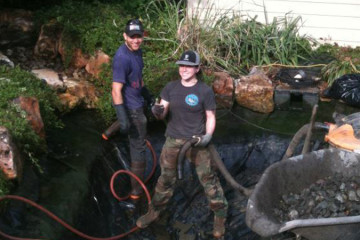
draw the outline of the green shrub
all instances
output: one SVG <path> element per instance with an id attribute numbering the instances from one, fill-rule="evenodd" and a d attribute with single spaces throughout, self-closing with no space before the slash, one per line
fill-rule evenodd
<path id="1" fill-rule="evenodd" d="M 36 134 L 27 121 L 25 112 L 19 108 L 19 106 L 12 103 L 12 100 L 20 96 L 27 97 L 34 97 L 38 99 L 41 114 L 44 124 L 45 130 L 54 127 L 61 127 L 62 125 L 55 113 L 55 110 L 59 103 L 55 93 L 45 84 L 32 74 L 22 70 L 18 67 L 12 68 L 1 66 L 0 69 L 0 126 L 5 126 L 9 131 L 12 136 L 13 140 L 21 145 L 21 148 L 27 157 L 35 164 L 37 164 L 37 156 L 46 150 L 46 142 Z"/>
<path id="2" fill-rule="evenodd" d="M 110 55 L 114 54 L 122 38 L 123 27 L 126 22 L 128 17 L 124 13 L 122 5 L 118 3 L 106 4 L 95 1 L 89 3 L 80 1 L 76 2 L 72 1 L 65 1 L 62 5 L 51 7 L 53 8 L 40 10 L 36 14 L 41 24 L 47 23 L 52 19 L 54 19 L 63 26 L 63 42 L 66 49 L 81 48 L 85 53 L 94 54 L 95 50 L 100 49 Z"/>
<path id="3" fill-rule="evenodd" d="M 323 81 L 324 79 L 331 86 L 336 79 L 346 74 L 356 73 L 360 73 L 360 48 L 342 47 L 336 45 L 324 44 L 315 51 L 314 55 L 319 56 L 326 56 L 329 62 L 324 68 L 323 66 L 321 73 Z"/>
<path id="4" fill-rule="evenodd" d="M 12 182 L 11 182 L 7 180 L 6 179 L 3 173 L 3 172 L 0 171 L 0 197 L 5 195 L 9 194 L 10 190 L 12 186 Z M 1 208 L 0 206 L 0 210 L 1 212 Z"/>
<path id="5" fill-rule="evenodd" d="M 123 29 L 127 19 L 141 15 L 147 34 L 144 39 L 144 81 L 151 91 L 157 96 L 166 83 L 179 77 L 174 62 L 184 50 L 192 49 L 198 51 L 202 58 L 202 64 L 209 69 L 229 72 L 232 76 L 246 73 L 253 65 L 276 64 L 297 65 L 301 60 L 306 59 L 311 55 L 312 40 L 305 36 L 300 36 L 298 32 L 301 19 L 297 18 L 292 19 L 286 16 L 281 19 L 275 19 L 269 24 L 262 24 L 253 19 L 243 20 L 238 16 L 233 16 L 226 12 L 215 11 L 212 15 L 213 9 L 195 12 L 192 18 L 187 11 L 185 0 L 158 0 L 146 1 L 143 8 L 136 8 L 136 13 L 124 8 L 128 3 L 138 7 L 139 1 L 128 2 L 107 0 L 109 1 L 93 1 L 86 3 L 82 1 L 65 1 L 60 5 L 38 12 L 41 17 L 43 24 L 51 19 L 55 19 L 64 26 L 64 38 L 66 49 L 81 48 L 85 53 L 93 54 L 96 49 L 101 49 L 107 54 L 112 57 L 123 42 Z M 102 93 L 98 106 L 100 111 L 107 122 L 114 118 L 115 114 L 111 106 L 111 67 L 107 66 L 101 79 L 94 80 Z"/>

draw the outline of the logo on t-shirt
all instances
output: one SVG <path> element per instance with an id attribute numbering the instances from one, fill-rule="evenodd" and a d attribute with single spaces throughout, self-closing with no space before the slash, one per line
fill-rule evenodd
<path id="1" fill-rule="evenodd" d="M 199 101 L 198 97 L 194 94 L 190 94 L 186 96 L 185 101 L 188 105 L 192 106 L 196 106 L 199 102 Z"/>

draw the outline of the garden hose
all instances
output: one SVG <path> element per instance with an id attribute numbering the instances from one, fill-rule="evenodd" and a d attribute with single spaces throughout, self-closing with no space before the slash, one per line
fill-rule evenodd
<path id="1" fill-rule="evenodd" d="M 252 190 L 244 187 L 238 183 L 236 181 L 231 175 L 226 168 L 226 167 L 221 159 L 221 158 L 212 143 L 208 147 L 212 157 L 211 159 L 214 161 L 219 170 L 222 174 L 227 182 L 235 189 L 241 192 L 246 196 L 248 197 L 252 194 Z M 198 142 L 200 140 L 197 138 L 191 138 L 184 143 L 179 152 L 177 160 L 177 176 L 179 180 L 183 179 L 183 167 L 185 156 L 186 153 L 188 149 Z"/>
<path id="2" fill-rule="evenodd" d="M 276 67 L 293 68 L 306 68 L 319 67 L 323 67 L 328 65 L 326 64 L 321 64 L 307 65 L 303 66 L 305 65 L 301 65 L 295 66 L 297 65 L 292 65 L 278 64 L 274 63 L 274 64 L 263 65 L 260 67 L 270 67 L 274 66 Z M 258 67 L 260 66 L 255 66 Z"/>
<path id="3" fill-rule="evenodd" d="M 0 197 L 0 202 L 4 200 L 16 200 L 24 202 L 40 210 L 69 230 L 80 237 L 85 239 L 92 240 L 115 240 L 120 239 L 134 232 L 139 229 L 137 226 L 134 227 L 127 232 L 119 235 L 105 238 L 92 237 L 79 231 L 68 224 L 51 212 L 45 208 L 38 204 L 26 198 L 19 196 L 11 195 L 8 195 Z M 113 180 L 117 175 L 122 174 L 126 174 L 136 179 L 143 189 L 147 197 L 148 205 L 151 203 L 151 199 L 150 194 L 144 183 L 134 174 L 132 172 L 125 170 L 118 170 L 113 176 L 111 180 L 111 187 L 112 189 Z M 0 236 L 10 240 L 41 240 L 39 239 L 23 238 L 15 237 L 11 236 L 0 231 Z M 117 198 L 117 196 L 113 195 Z"/>
<path id="4" fill-rule="evenodd" d="M 70 231 L 79 236 L 85 239 L 92 240 L 113 240 L 120 239 L 132 233 L 139 228 L 136 226 L 125 233 L 116 236 L 105 238 L 99 238 L 90 236 L 79 231 L 68 224 L 51 212 L 40 205 L 26 198 L 20 196 L 12 195 L 6 195 L 1 197 L 0 198 L 0 202 L 4 200 L 16 200 L 24 202 L 36 208 L 45 213 L 51 218 L 59 223 Z M 112 177 L 110 183 L 110 188 L 113 195 L 117 200 L 122 201 L 128 198 L 130 196 L 120 197 L 118 196 L 114 189 L 114 182 L 116 177 L 121 174 L 126 174 L 133 178 L 140 184 L 144 191 L 149 205 L 151 201 L 150 193 L 145 185 L 145 183 L 149 181 L 153 175 L 155 171 L 157 163 L 156 154 L 151 144 L 148 140 L 145 140 L 148 148 L 151 151 L 153 163 L 152 170 L 144 182 L 129 170 L 120 170 L 115 172 Z M 14 237 L 0 231 L 0 236 L 10 240 L 41 240 L 39 239 L 35 239 Z M 116 125 L 115 123 L 108 129 L 112 130 L 107 132 L 106 141 L 111 136 L 115 128 L 116 131 Z M 103 137 L 104 139 L 104 133 Z"/>
<path id="5" fill-rule="evenodd" d="M 146 184 L 152 177 L 155 172 L 157 164 L 157 160 L 155 151 L 149 141 L 145 139 L 146 145 L 147 147 L 150 151 L 152 156 L 152 160 L 153 164 L 152 165 L 152 169 L 150 173 L 146 178 L 144 182 Z M 120 128 L 120 126 L 119 121 L 115 120 L 102 134 L 102 138 L 105 140 L 109 140 L 109 138 L 115 134 Z M 117 200 L 122 201 L 128 198 L 129 198 L 130 194 L 127 194 L 129 195 L 123 197 L 119 197 L 115 192 L 114 188 L 112 187 L 113 185 L 114 180 L 116 176 L 116 174 L 114 174 L 111 180 L 111 182 L 110 187 L 113 195 Z"/>

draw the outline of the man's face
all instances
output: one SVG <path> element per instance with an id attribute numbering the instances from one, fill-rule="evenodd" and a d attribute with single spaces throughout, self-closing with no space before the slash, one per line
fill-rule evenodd
<path id="1" fill-rule="evenodd" d="M 125 32 L 123 35 L 125 42 L 128 48 L 132 51 L 140 50 L 139 49 L 143 41 L 143 37 L 139 35 L 128 36 Z"/>

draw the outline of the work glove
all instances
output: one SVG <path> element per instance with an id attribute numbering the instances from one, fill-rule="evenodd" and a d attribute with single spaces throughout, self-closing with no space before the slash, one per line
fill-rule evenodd
<path id="1" fill-rule="evenodd" d="M 130 126 L 130 125 L 125 108 L 123 104 L 115 104 L 114 107 L 116 112 L 117 118 L 119 122 L 120 126 L 120 129 L 119 129 L 121 133 L 126 134 L 128 133 Z"/>
<path id="2" fill-rule="evenodd" d="M 156 104 L 154 104 L 151 109 L 151 110 L 153 114 L 156 118 L 160 118 L 162 115 L 164 111 L 164 105 Z"/>
<path id="3" fill-rule="evenodd" d="M 194 146 L 201 147 L 206 147 L 208 145 L 212 138 L 212 135 L 210 134 L 206 134 L 199 137 L 200 136 L 193 136 L 193 138 L 199 138 L 199 141 L 198 142 L 194 144 Z"/>
<path id="4" fill-rule="evenodd" d="M 141 90 L 141 94 L 146 102 L 146 103 L 149 108 L 150 109 L 155 103 L 155 99 L 151 92 L 144 86 L 143 86 Z"/>

